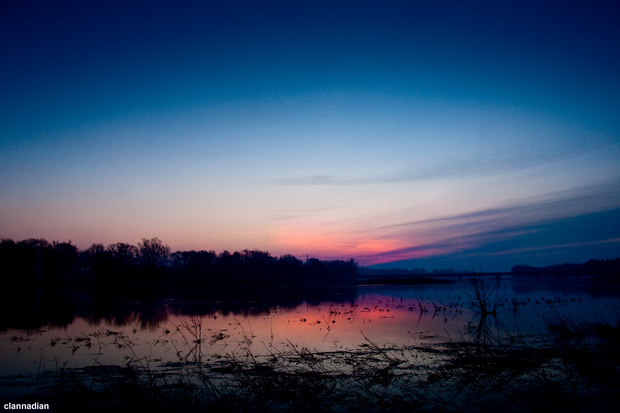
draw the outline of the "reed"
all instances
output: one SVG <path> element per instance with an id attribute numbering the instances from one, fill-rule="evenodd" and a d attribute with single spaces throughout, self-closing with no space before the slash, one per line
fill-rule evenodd
<path id="1" fill-rule="evenodd" d="M 469 298 L 475 311 L 476 311 L 483 316 L 495 316 L 497 313 L 497 307 L 501 300 L 498 294 L 498 287 L 497 283 L 494 285 L 486 278 L 480 274 L 473 272 L 471 274 L 469 287 L 462 292 Z"/>
<path id="2" fill-rule="evenodd" d="M 258 354 L 252 350 L 253 335 L 240 341 L 237 349 L 221 357 L 208 357 L 201 347 L 210 345 L 199 317 L 188 318 L 177 326 L 181 344 L 190 350 L 187 355 L 178 354 L 177 362 L 162 363 L 147 357 L 138 357 L 130 340 L 122 333 L 106 335 L 104 331 L 89 341 L 80 336 L 69 341 L 67 345 L 87 346 L 90 341 L 100 349 L 100 341 L 107 337 L 129 354 L 125 366 L 106 366 L 95 363 L 88 368 L 74 369 L 58 366 L 47 386 L 40 386 L 39 393 L 23 398 L 42 401 L 41 397 L 58 411 L 95 411 L 149 409 L 155 411 L 195 412 L 366 411 L 479 411 L 502 410 L 509 406 L 516 411 L 547 410 L 610 411 L 617 401 L 615 386 L 620 368 L 620 328 L 604 323 L 580 323 L 565 317 L 550 317 L 548 324 L 550 335 L 538 337 L 512 336 L 497 326 L 498 321 L 481 313 L 458 340 L 432 345 L 382 346 L 362 333 L 364 343 L 355 348 L 335 351 L 317 351 L 288 342 L 281 348 L 265 344 L 266 352 Z M 211 340 L 219 341 L 227 338 L 213 333 Z M 58 338 L 55 345 L 61 345 L 62 339 Z"/>

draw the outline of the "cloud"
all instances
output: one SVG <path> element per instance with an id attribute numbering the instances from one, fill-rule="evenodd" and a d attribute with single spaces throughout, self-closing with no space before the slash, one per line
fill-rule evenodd
<path id="1" fill-rule="evenodd" d="M 296 213 L 294 213 L 283 215 L 279 215 L 271 219 L 284 221 L 291 220 L 299 220 L 319 216 L 325 212 L 331 211 L 339 208 L 337 207 L 332 206 L 328 207 L 325 207 L 308 209 L 296 211 Z"/>
<path id="2" fill-rule="evenodd" d="M 374 179 L 345 179 L 330 175 L 312 175 L 308 176 L 305 176 L 293 178 L 284 178 L 271 180 L 270 183 L 278 185 L 308 186 L 323 185 L 335 186 L 354 185 L 359 185 L 376 183 L 380 183 L 382 180 Z"/>
<path id="3" fill-rule="evenodd" d="M 433 257 L 440 262 L 448 262 L 457 259 L 470 262 L 489 262 L 493 257 L 502 258 L 502 262 L 495 260 L 498 270 L 507 270 L 513 265 L 520 263 L 535 264 L 527 261 L 539 257 L 552 257 L 553 261 L 544 262 L 540 265 L 550 265 L 560 262 L 572 262 L 578 260 L 616 258 L 618 254 L 617 245 L 620 241 L 620 208 L 610 210 L 563 218 L 527 226 L 508 227 L 495 230 L 474 232 L 426 243 L 384 252 L 364 257 L 360 260 L 372 264 L 385 263 Z M 578 259 L 576 253 L 580 254 Z"/>
<path id="4" fill-rule="evenodd" d="M 542 230 L 534 228 L 504 228 L 500 229 L 487 231 L 480 231 L 472 233 L 445 238 L 439 240 L 369 255 L 360 258 L 361 260 L 374 263 L 441 255 L 470 250 L 487 244 L 500 242 L 536 233 Z"/>
<path id="5" fill-rule="evenodd" d="M 506 255 L 526 252 L 530 252 L 548 250 L 553 250 L 570 248 L 592 246 L 615 243 L 620 243 L 620 238 L 611 238 L 613 239 L 608 239 L 586 242 L 582 242 L 562 244 L 545 245 L 543 246 L 526 247 L 489 253 L 489 255 Z"/>
<path id="6" fill-rule="evenodd" d="M 584 251 L 590 249 L 594 257 L 597 246 L 616 243 L 620 237 L 620 185 L 602 185 L 553 193 L 543 197 L 519 204 L 421 220 L 399 223 L 367 230 L 372 234 L 383 233 L 385 237 L 397 237 L 403 240 L 428 239 L 428 241 L 401 248 L 361 257 L 361 261 L 371 263 L 383 263 L 427 257 L 446 257 L 455 255 L 477 257 L 522 254 L 566 250 L 582 247 Z"/>
<path id="7" fill-rule="evenodd" d="M 380 176 L 371 176 L 354 178 L 323 174 L 311 175 L 288 178 L 272 179 L 269 183 L 277 185 L 310 186 L 343 186 L 400 183 L 419 182 L 457 177 L 484 176 L 509 173 L 552 162 L 567 156 L 559 152 L 554 154 L 543 153 L 535 154 L 526 153 L 503 155 L 479 155 L 468 158 L 452 158 L 424 169 Z"/>
<path id="8" fill-rule="evenodd" d="M 479 225 L 480 221 L 488 221 L 498 219 L 503 219 L 507 217 L 518 217 L 522 219 L 547 219 L 564 215 L 571 215 L 574 211 L 591 212 L 614 208 L 620 205 L 620 182 L 610 182 L 601 185 L 584 187 L 560 191 L 540 196 L 511 205 L 437 217 L 428 219 L 411 221 L 388 225 L 376 228 L 376 230 L 381 230 L 414 226 L 424 224 L 442 224 L 451 225 L 454 229 L 455 225 Z"/>

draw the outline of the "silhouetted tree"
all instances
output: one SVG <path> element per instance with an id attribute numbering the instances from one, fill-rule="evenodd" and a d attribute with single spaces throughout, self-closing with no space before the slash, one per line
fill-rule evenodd
<path id="1" fill-rule="evenodd" d="M 137 247 L 133 245 L 125 243 L 117 243 L 108 245 L 107 249 L 110 253 L 113 259 L 127 264 L 133 264 L 138 256 L 139 255 L 139 251 Z"/>
<path id="2" fill-rule="evenodd" d="M 141 242 L 138 243 L 138 247 L 141 259 L 148 265 L 158 266 L 166 263 L 170 254 L 170 248 L 167 244 L 166 246 L 159 238 L 155 237 L 150 239 L 143 238 Z"/>
<path id="3" fill-rule="evenodd" d="M 288 254 L 280 257 L 275 265 L 271 265 L 271 271 L 273 274 L 274 282 L 280 284 L 299 284 L 303 282 L 303 262 L 292 255 Z"/>
<path id="4" fill-rule="evenodd" d="M 23 240 L 19 242 L 19 245 L 22 245 L 37 251 L 42 251 L 49 247 L 51 245 L 50 244 L 47 240 L 43 239 L 29 238 L 30 239 Z"/>
<path id="5" fill-rule="evenodd" d="M 41 266 L 44 251 L 51 245 L 46 240 L 42 239 L 29 238 L 16 243 L 17 247 L 16 265 L 19 267 L 19 279 L 25 281 L 32 281 L 43 277 Z"/>
<path id="6" fill-rule="evenodd" d="M 214 251 L 177 251 L 171 255 L 171 260 L 175 269 L 176 273 L 186 280 L 203 281 L 211 280 L 215 262 L 217 255 Z"/>
<path id="7" fill-rule="evenodd" d="M 101 243 L 93 243 L 91 246 L 80 254 L 83 265 L 83 270 L 87 279 L 93 279 L 106 277 L 112 270 L 112 264 L 111 255 Z"/>
<path id="8" fill-rule="evenodd" d="M 41 259 L 41 265 L 43 273 L 43 279 L 47 282 L 52 283 L 56 283 L 62 280 L 74 279 L 77 278 L 77 273 L 79 266 L 79 252 L 76 246 L 72 245 L 71 241 L 65 242 L 61 242 L 53 241 L 51 246 L 49 246 L 43 251 Z"/>
<path id="9" fill-rule="evenodd" d="M 248 284 L 255 285 L 344 284 L 353 282 L 357 265 L 353 259 L 346 261 L 322 261 L 312 258 L 305 263 L 290 254 L 277 258 L 265 251 L 247 250 L 232 253 L 225 251 L 218 255 L 213 251 L 180 251 L 170 254 L 170 248 L 157 237 L 149 239 L 144 238 L 137 247 L 126 243 L 110 244 L 106 249 L 101 243 L 95 243 L 81 253 L 70 241 L 49 243 L 43 239 L 29 239 L 18 242 L 8 239 L 0 240 L 0 269 L 5 280 L 14 279 L 27 283 L 33 281 L 46 281 L 51 287 L 61 282 L 78 280 L 98 283 L 102 287 L 115 285 L 121 280 L 129 286 L 144 288 L 144 281 L 157 281 L 148 285 L 155 289 L 181 282 L 190 285 L 194 283 L 210 283 L 228 285 Z"/>
<path id="10" fill-rule="evenodd" d="M 275 275 L 273 271 L 277 262 L 277 258 L 273 257 L 267 252 L 256 250 L 246 250 L 241 253 L 241 263 L 242 261 L 244 279 L 250 282 L 255 281 L 261 281 L 269 283 L 273 283 L 273 279 Z"/>
<path id="11" fill-rule="evenodd" d="M 106 250 L 103 244 L 99 243 L 93 243 L 88 249 L 83 252 L 87 253 L 92 256 L 99 255 L 105 253 Z"/>
<path id="12" fill-rule="evenodd" d="M 218 256 L 215 263 L 215 268 L 219 276 L 226 277 L 230 276 L 233 270 L 233 255 L 227 250 L 223 250 Z"/>
<path id="13" fill-rule="evenodd" d="M 3 239 L 0 243 L 0 274 L 2 274 L 2 282 L 10 282 L 21 281 L 18 280 L 20 273 L 20 267 L 18 257 L 18 245 L 11 239 Z"/>
<path id="14" fill-rule="evenodd" d="M 313 284 L 322 284 L 327 282 L 328 278 L 327 271 L 323 262 L 315 258 L 311 258 L 306 261 L 304 265 L 305 273 L 304 281 Z"/>

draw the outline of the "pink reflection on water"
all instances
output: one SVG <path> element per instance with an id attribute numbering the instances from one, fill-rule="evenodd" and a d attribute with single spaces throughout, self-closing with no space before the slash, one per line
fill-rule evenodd
<path id="1" fill-rule="evenodd" d="M 139 316 L 126 318 L 126 324 L 118 325 L 115 320 L 93 321 L 77 318 L 65 328 L 44 328 L 34 331 L 10 330 L 0 334 L 0 379 L 9 384 L 0 386 L 0 397 L 8 397 L 24 379 L 33 387 L 47 372 L 52 374 L 62 368 L 81 368 L 91 366 L 122 366 L 129 365 L 150 369 L 168 369 L 181 362 L 217 363 L 229 356 L 242 356 L 251 353 L 258 356 L 304 348 L 318 352 L 328 352 L 359 349 L 370 344 L 385 347 L 427 346 L 466 338 L 469 327 L 476 327 L 476 318 L 459 289 L 460 285 L 361 288 L 354 299 L 347 301 L 328 301 L 315 304 L 308 302 L 287 307 L 275 304 L 267 308 L 257 302 L 255 309 L 234 312 L 229 309 L 212 311 L 205 315 L 187 316 L 191 303 L 179 302 L 162 306 L 153 323 L 145 323 Z M 560 293 L 534 284 L 534 288 L 504 280 L 499 289 L 510 293 L 500 306 L 497 317 L 489 321 L 516 334 L 539 334 L 545 332 L 545 317 L 567 314 L 578 319 L 615 321 L 618 317 L 618 297 L 598 298 L 579 293 Z"/>
<path id="2" fill-rule="evenodd" d="M 319 351 L 352 350 L 368 344 L 368 340 L 381 346 L 407 346 L 446 341 L 461 334 L 466 318 L 470 316 L 468 310 L 455 306 L 438 308 L 431 302 L 400 299 L 379 295 L 361 297 L 354 303 L 301 304 L 291 309 L 283 309 L 275 306 L 261 314 L 243 316 L 218 312 L 214 315 L 188 316 L 169 313 L 158 326 L 145 326 L 136 320 L 122 327 L 108 321 L 92 323 L 77 317 L 67 328 L 43 329 L 36 331 L 7 331 L 0 336 L 4 351 L 0 354 L 1 377 L 24 375 L 31 377 L 63 368 L 80 368 L 90 366 L 113 365 L 120 366 L 131 364 L 151 369 L 164 367 L 171 363 L 216 360 L 228 354 L 244 354 L 251 351 L 255 356 L 290 350 L 291 346 Z"/>

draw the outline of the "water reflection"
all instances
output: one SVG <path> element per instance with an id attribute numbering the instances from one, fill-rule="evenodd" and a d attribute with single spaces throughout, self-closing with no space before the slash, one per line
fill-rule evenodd
<path id="1" fill-rule="evenodd" d="M 230 314 L 245 317 L 261 315 L 276 306 L 284 310 L 296 308 L 302 303 L 314 305 L 324 302 L 353 302 L 356 295 L 356 288 L 351 286 L 324 288 L 293 286 L 295 287 L 212 287 L 196 290 L 186 290 L 168 291 L 164 294 L 154 295 L 116 289 L 93 289 L 45 288 L 21 289 L 5 297 L 0 303 L 0 331 L 11 329 L 36 329 L 46 327 L 67 327 L 77 318 L 82 318 L 93 324 L 104 322 L 117 326 L 139 323 L 143 328 L 156 328 L 163 322 L 167 321 L 170 314 L 211 316 L 219 313 L 225 315 Z"/>
<path id="2" fill-rule="evenodd" d="M 496 284 L 501 298 L 495 315 L 479 314 L 463 292 L 467 287 L 468 279 L 449 285 L 343 287 L 330 289 L 288 288 L 213 288 L 197 291 L 170 291 L 162 296 L 122 292 L 117 290 L 39 289 L 17 291 L 2 302 L 0 325 L 0 388 L 5 398 L 18 389 L 17 383 L 24 377 L 32 379 L 29 386 L 45 372 L 54 372 L 61 368 L 82 368 L 90 366 L 137 366 L 141 368 L 169 370 L 178 367 L 180 363 L 201 361 L 215 365 L 228 355 L 267 356 L 306 349 L 323 354 L 345 354 L 352 349 L 375 347 L 419 349 L 443 343 L 468 342 L 478 348 L 517 345 L 512 339 L 545 334 L 549 320 L 564 317 L 578 322 L 603 320 L 613 325 L 619 320 L 620 299 L 613 286 L 597 289 L 591 280 L 568 280 L 561 284 L 531 280 L 503 278 Z"/>

